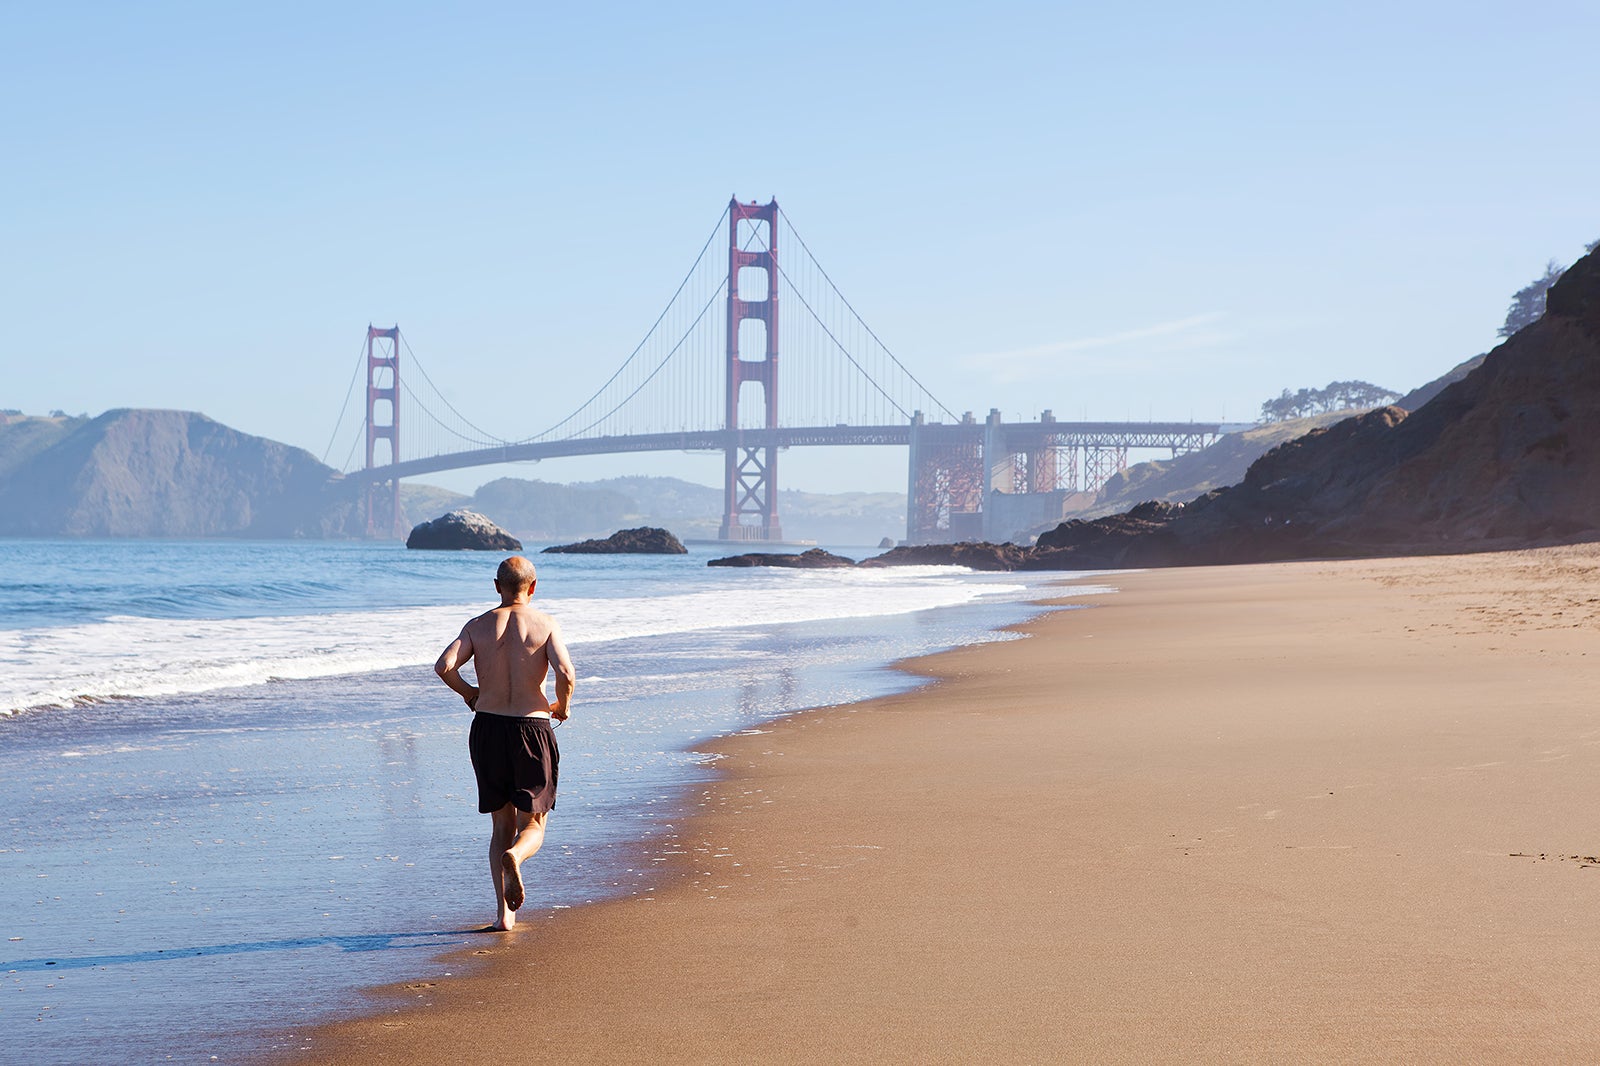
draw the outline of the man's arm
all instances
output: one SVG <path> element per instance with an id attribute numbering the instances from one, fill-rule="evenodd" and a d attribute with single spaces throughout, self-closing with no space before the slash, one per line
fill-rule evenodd
<path id="1" fill-rule="evenodd" d="M 461 677 L 459 671 L 473 656 L 474 652 L 469 631 L 464 627 L 459 636 L 444 651 L 435 664 L 435 671 L 448 687 L 462 696 L 468 707 L 474 709 L 480 690 Z"/>
<path id="2" fill-rule="evenodd" d="M 570 716 L 570 701 L 575 688 L 575 673 L 572 663 L 557 626 L 553 625 L 546 646 L 548 660 L 555 673 L 556 698 L 550 709 L 553 721 L 566 721 Z"/>

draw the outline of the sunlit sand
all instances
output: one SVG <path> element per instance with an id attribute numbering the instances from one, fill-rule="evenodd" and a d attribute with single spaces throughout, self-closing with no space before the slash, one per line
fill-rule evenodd
<path id="1" fill-rule="evenodd" d="M 726 775 L 690 801 L 695 815 L 662 844 L 654 891 L 628 900 L 565 912 L 493 953 L 479 972 L 444 983 L 395 1030 L 390 1013 L 315 1033 L 307 1061 L 435 1061 L 466 1037 L 517 1040 L 531 1054 L 613 1061 L 1473 1061 L 1581 1056 L 1600 1034 L 1600 930 L 1590 921 L 1600 765 L 1600 546 L 1472 556 L 1152 571 L 1115 577 L 1123 591 L 1029 626 L 1033 639 L 962 649 L 913 664 L 937 686 L 855 707 L 818 710 L 710 745 Z M 563 1024 L 534 1032 L 488 1006 L 505 983 L 538 983 L 542 1006 Z"/>

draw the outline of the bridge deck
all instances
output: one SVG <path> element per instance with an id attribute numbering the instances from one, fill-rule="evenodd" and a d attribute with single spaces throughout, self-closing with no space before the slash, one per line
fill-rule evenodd
<path id="1" fill-rule="evenodd" d="M 732 447 L 909 446 L 913 429 L 909 424 L 869 426 L 796 427 L 771 429 L 719 430 L 595 437 L 506 445 L 427 457 L 351 472 L 345 478 L 352 483 L 378 482 L 468 467 L 586 455 L 687 451 L 723 451 Z M 1025 422 L 999 424 L 1006 444 L 1019 450 L 1050 446 L 1069 448 L 1196 448 L 1210 442 L 1223 430 L 1221 423 L 1101 422 Z M 915 430 L 928 442 L 982 441 L 986 428 L 983 423 L 924 423 Z"/>

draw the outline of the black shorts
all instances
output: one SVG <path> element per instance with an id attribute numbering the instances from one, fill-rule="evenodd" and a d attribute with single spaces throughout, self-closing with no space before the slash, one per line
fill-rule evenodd
<path id="1" fill-rule="evenodd" d="M 480 712 L 475 714 L 469 734 L 469 752 L 477 780 L 480 813 L 491 813 L 511 803 L 522 811 L 539 815 L 555 808 L 559 754 L 550 719 L 543 717 L 514 717 Z"/>

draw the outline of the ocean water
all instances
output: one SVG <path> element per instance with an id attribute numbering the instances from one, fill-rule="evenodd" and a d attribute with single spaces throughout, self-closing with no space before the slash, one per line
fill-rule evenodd
<path id="1" fill-rule="evenodd" d="M 0 541 L 0 1063 L 232 1060 L 246 1050 L 295 1046 L 295 1027 L 362 1007 L 359 989 L 402 978 L 437 979 L 449 970 L 436 956 L 471 943 L 492 915 L 485 817 L 478 814 L 464 739 L 471 714 L 432 674 L 431 663 L 467 617 L 495 604 L 490 554 L 408 552 L 392 544 Z M 913 685 L 887 665 L 898 658 L 1003 636 L 995 629 L 1035 614 L 1041 578 L 937 568 L 825 571 L 707 569 L 704 547 L 685 557 L 539 556 L 538 604 L 560 618 L 580 676 L 573 721 L 559 729 L 563 784 L 544 850 L 529 865 L 524 922 L 544 921 L 570 905 L 653 889 L 649 851 L 679 818 L 689 789 L 716 772 L 691 746 L 808 707 L 853 702 Z"/>

